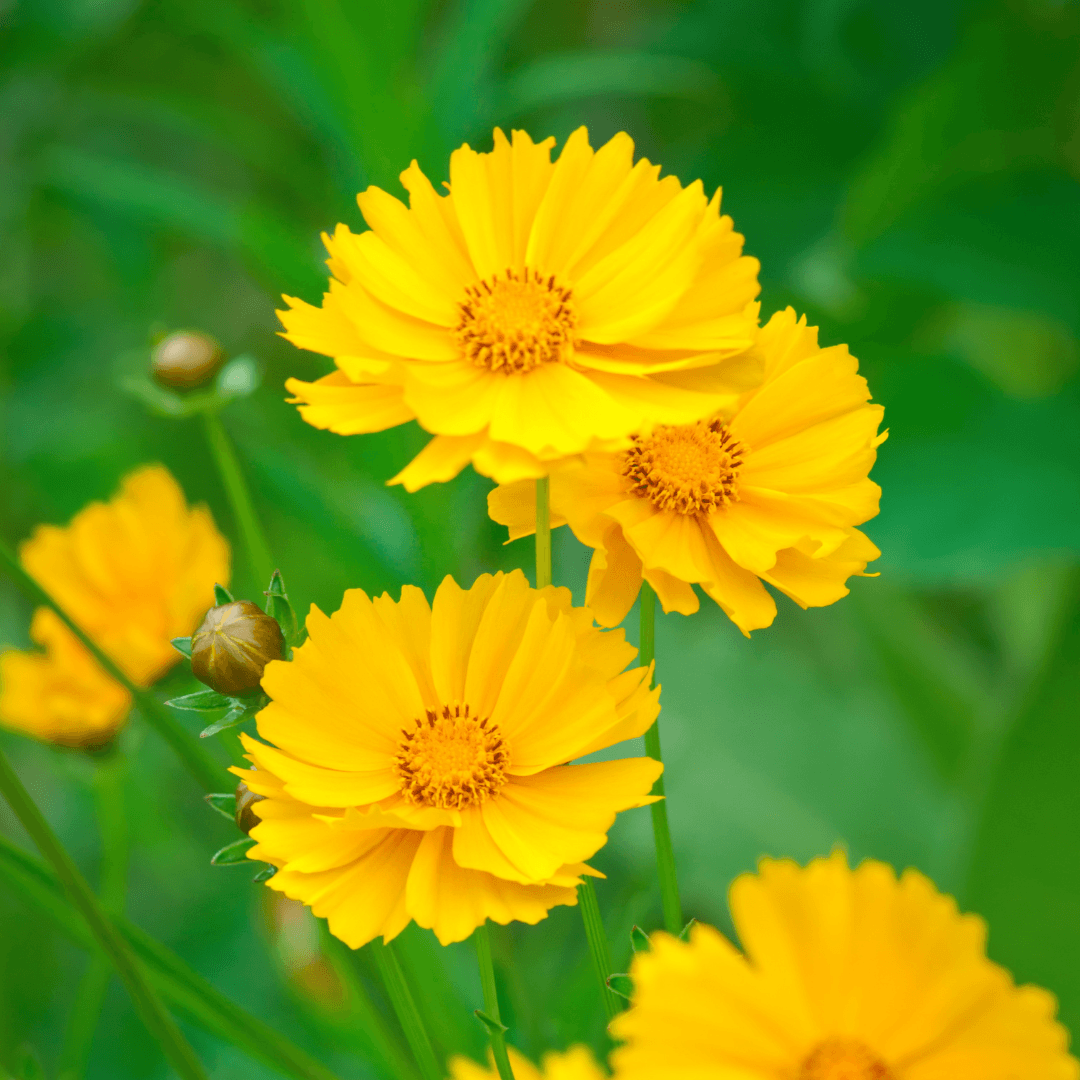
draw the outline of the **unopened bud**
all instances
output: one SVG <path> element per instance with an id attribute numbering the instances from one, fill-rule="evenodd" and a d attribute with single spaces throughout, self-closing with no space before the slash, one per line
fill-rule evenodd
<path id="1" fill-rule="evenodd" d="M 284 639 L 279 623 L 252 602 L 244 600 L 224 604 L 210 609 L 191 640 L 191 659 L 192 671 L 198 679 L 219 693 L 229 696 L 238 696 L 258 689 L 266 663 L 283 657 Z"/>
<path id="2" fill-rule="evenodd" d="M 220 345 L 208 335 L 194 331 L 182 331 L 168 335 L 154 349 L 152 359 L 152 373 L 158 384 L 177 389 L 189 389 L 202 385 L 211 379 L 222 363 L 223 355 Z"/>
<path id="3" fill-rule="evenodd" d="M 236 812 L 235 819 L 238 829 L 246 835 L 262 820 L 255 814 L 253 808 L 254 804 L 265 799 L 265 796 L 257 794 L 249 789 L 245 783 L 241 782 L 237 787 L 235 797 Z"/>

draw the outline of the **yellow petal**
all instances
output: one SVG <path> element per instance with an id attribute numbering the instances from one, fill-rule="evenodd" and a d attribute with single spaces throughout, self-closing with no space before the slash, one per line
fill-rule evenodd
<path id="1" fill-rule="evenodd" d="M 407 422 L 415 416 L 405 403 L 400 385 L 356 384 L 339 370 L 309 384 L 294 378 L 286 381 L 286 389 L 291 393 L 303 419 L 312 426 L 344 435 L 377 432 Z"/>

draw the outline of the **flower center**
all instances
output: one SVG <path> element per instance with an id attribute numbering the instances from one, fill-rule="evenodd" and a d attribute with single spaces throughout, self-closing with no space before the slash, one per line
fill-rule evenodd
<path id="1" fill-rule="evenodd" d="M 804 1061 L 798 1073 L 798 1080 L 895 1080 L 895 1075 L 884 1062 L 858 1041 L 842 1038 L 830 1038 L 818 1045 Z"/>
<path id="2" fill-rule="evenodd" d="M 571 291 L 557 284 L 553 275 L 545 278 L 533 270 L 509 270 L 466 289 L 466 300 L 459 305 L 461 316 L 455 334 L 463 355 L 475 365 L 496 372 L 523 373 L 546 363 L 568 359 L 573 348 L 576 317 L 571 302 Z"/>
<path id="3" fill-rule="evenodd" d="M 648 436 L 635 436 L 625 457 L 624 474 L 633 484 L 633 493 L 642 498 L 648 498 L 660 509 L 687 515 L 708 514 L 738 499 L 736 484 L 739 468 L 746 455 L 746 447 L 729 433 L 722 421 L 714 419 L 687 425 L 658 426 Z"/>
<path id="4" fill-rule="evenodd" d="M 438 711 L 426 709 L 426 717 L 417 720 L 414 731 L 404 731 L 395 763 L 403 794 L 411 803 L 444 809 L 460 810 L 482 803 L 504 785 L 509 757 L 497 725 L 471 715 L 468 705 L 444 706 Z"/>

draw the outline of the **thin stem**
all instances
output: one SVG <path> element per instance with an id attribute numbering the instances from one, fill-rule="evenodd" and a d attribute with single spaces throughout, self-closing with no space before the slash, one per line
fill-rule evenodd
<path id="1" fill-rule="evenodd" d="M 577 889 L 578 899 L 594 969 L 601 984 L 601 993 L 608 1023 L 620 1012 L 619 999 L 607 985 L 607 979 L 612 973 L 612 966 L 609 945 L 599 908 L 597 897 L 591 878 L 585 876 Z"/>
<path id="2" fill-rule="evenodd" d="M 216 412 L 203 413 L 207 441 L 216 464 L 238 528 L 241 534 L 248 558 L 249 569 L 257 584 L 270 582 L 274 568 L 273 558 L 232 443 Z"/>
<path id="3" fill-rule="evenodd" d="M 98 894 L 102 908 L 113 916 L 122 916 L 125 904 L 128 861 L 128 831 L 123 801 L 124 757 L 115 749 L 100 756 L 94 772 L 93 783 L 101 843 L 101 866 Z M 61 1059 L 60 1076 L 66 1080 L 76 1080 L 84 1075 L 112 971 L 111 965 L 106 957 L 96 953 L 90 957 L 78 988 L 72 1012 L 68 1022 Z"/>
<path id="4" fill-rule="evenodd" d="M 52 830 L 0 749 L 0 790 L 25 829 L 46 859 L 52 864 L 72 903 L 80 913 L 97 942 L 109 958 L 125 985 L 135 1008 L 152 1037 L 157 1041 L 178 1075 L 185 1080 L 207 1080 L 207 1076 L 194 1052 L 144 976 L 143 971 L 111 920 L 103 911 L 90 887 Z"/>
<path id="5" fill-rule="evenodd" d="M 130 692 L 144 718 L 172 748 L 199 784 L 207 791 L 213 792 L 219 789 L 222 782 L 223 770 L 200 742 L 190 736 L 167 708 L 147 690 L 136 685 L 93 641 L 43 588 L 24 570 L 14 553 L 0 540 L 0 569 L 4 570 L 32 603 L 52 609 L 91 653 L 106 672 Z"/>
<path id="6" fill-rule="evenodd" d="M 545 477 L 536 480 L 536 519 L 535 542 L 536 572 L 536 587 L 540 589 L 550 585 L 552 581 L 552 571 L 549 478 Z"/>
<path id="7" fill-rule="evenodd" d="M 683 930 L 683 918 L 676 873 L 676 867 L 667 812 L 663 774 L 654 783 L 651 794 L 662 798 L 650 806 L 665 927 L 669 933 L 676 935 Z M 650 584 L 643 581 L 639 598 L 640 614 L 639 661 L 643 666 L 652 663 L 655 657 L 655 617 L 656 595 Z M 657 719 L 645 734 L 645 747 L 647 755 L 655 760 L 662 762 L 660 735 Z M 651 683 L 655 685 L 655 675 Z"/>
<path id="8" fill-rule="evenodd" d="M 493 1057 L 501 1080 L 514 1080 L 514 1076 L 508 1055 L 505 1038 L 505 1031 L 502 1027 L 492 956 L 489 927 L 486 922 L 474 930 L 474 939 L 477 955 L 484 1002 L 484 1010 L 488 1018 L 495 1022 L 495 1027 L 485 1025 L 488 1029 Z"/>
<path id="9" fill-rule="evenodd" d="M 424 1080 L 443 1080 L 443 1073 L 395 952 L 391 943 L 383 943 L 376 941 L 371 946 L 387 992 L 400 1024 L 418 1065 Z"/>

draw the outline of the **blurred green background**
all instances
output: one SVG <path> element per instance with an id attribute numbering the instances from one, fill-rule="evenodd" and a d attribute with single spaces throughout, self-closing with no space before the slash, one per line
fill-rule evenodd
<path id="1" fill-rule="evenodd" d="M 143 363 L 154 328 L 200 327 L 265 365 L 263 389 L 225 412 L 293 598 L 333 611 L 346 587 L 388 590 L 532 562 L 528 542 L 507 546 L 485 515 L 486 481 L 470 473 L 412 496 L 382 485 L 426 440 L 414 427 L 348 440 L 308 428 L 282 399 L 285 377 L 317 378 L 330 362 L 279 340 L 273 310 L 282 291 L 317 301 L 325 280 L 318 234 L 341 220 L 360 227 L 354 194 L 371 182 L 401 194 L 396 176 L 415 156 L 436 181 L 462 140 L 486 150 L 495 124 L 560 138 L 587 122 L 595 146 L 623 128 L 666 170 L 724 187 L 724 207 L 762 262 L 763 314 L 790 303 L 858 356 L 892 432 L 874 475 L 885 489 L 881 515 L 866 529 L 883 550 L 878 579 L 856 581 L 849 600 L 805 614 L 784 600 L 775 626 L 745 641 L 713 606 L 693 618 L 663 617 L 657 633 L 670 810 L 687 913 L 726 926 L 725 886 L 764 853 L 806 859 L 834 847 L 920 868 L 989 921 L 991 956 L 1060 995 L 1063 1020 L 1080 1032 L 1080 4 L 1063 0 L 693 0 L 10 0 L 0 3 L 0 535 L 15 544 L 39 522 L 64 522 L 91 497 L 108 497 L 128 468 L 160 459 L 236 542 L 235 527 L 197 423 L 155 418 L 115 388 L 118 366 Z M 138 719 L 128 729 L 124 808 L 132 848 L 128 913 L 218 986 L 348 1077 L 380 1076 L 344 984 L 355 976 L 387 1013 L 364 953 L 328 967 L 311 921 L 270 903 L 245 870 L 209 868 L 208 855 L 236 835 Z M 540 927 L 498 933 L 496 943 L 512 1041 L 529 1054 L 583 1039 L 603 1050 L 602 1024 L 577 912 L 559 908 Z M 86 956 L 0 881 L 0 1075 L 31 1045 L 54 1077 Z M 0 741 L 92 881 L 100 864 L 92 763 L 3 733 Z M 414 927 L 402 949 L 440 1050 L 481 1051 L 480 996 L 469 945 L 442 950 Z M 626 965 L 631 924 L 659 925 L 648 816 L 624 814 L 595 863 L 610 875 L 598 888 L 618 967 Z M 91 1047 L 87 1076 L 115 1080 L 167 1074 L 115 981 Z M 232 1048 L 191 1032 L 214 1078 L 272 1076 Z M 0 581 L 0 645 L 26 645 L 29 606 Z M 581 589 L 587 558 L 570 535 L 556 535 L 556 579 Z M 257 590 L 238 551 L 235 585 L 249 596 Z M 0 833 L 30 847 L 5 805 Z M 163 692 L 188 688 L 178 672 Z"/>

